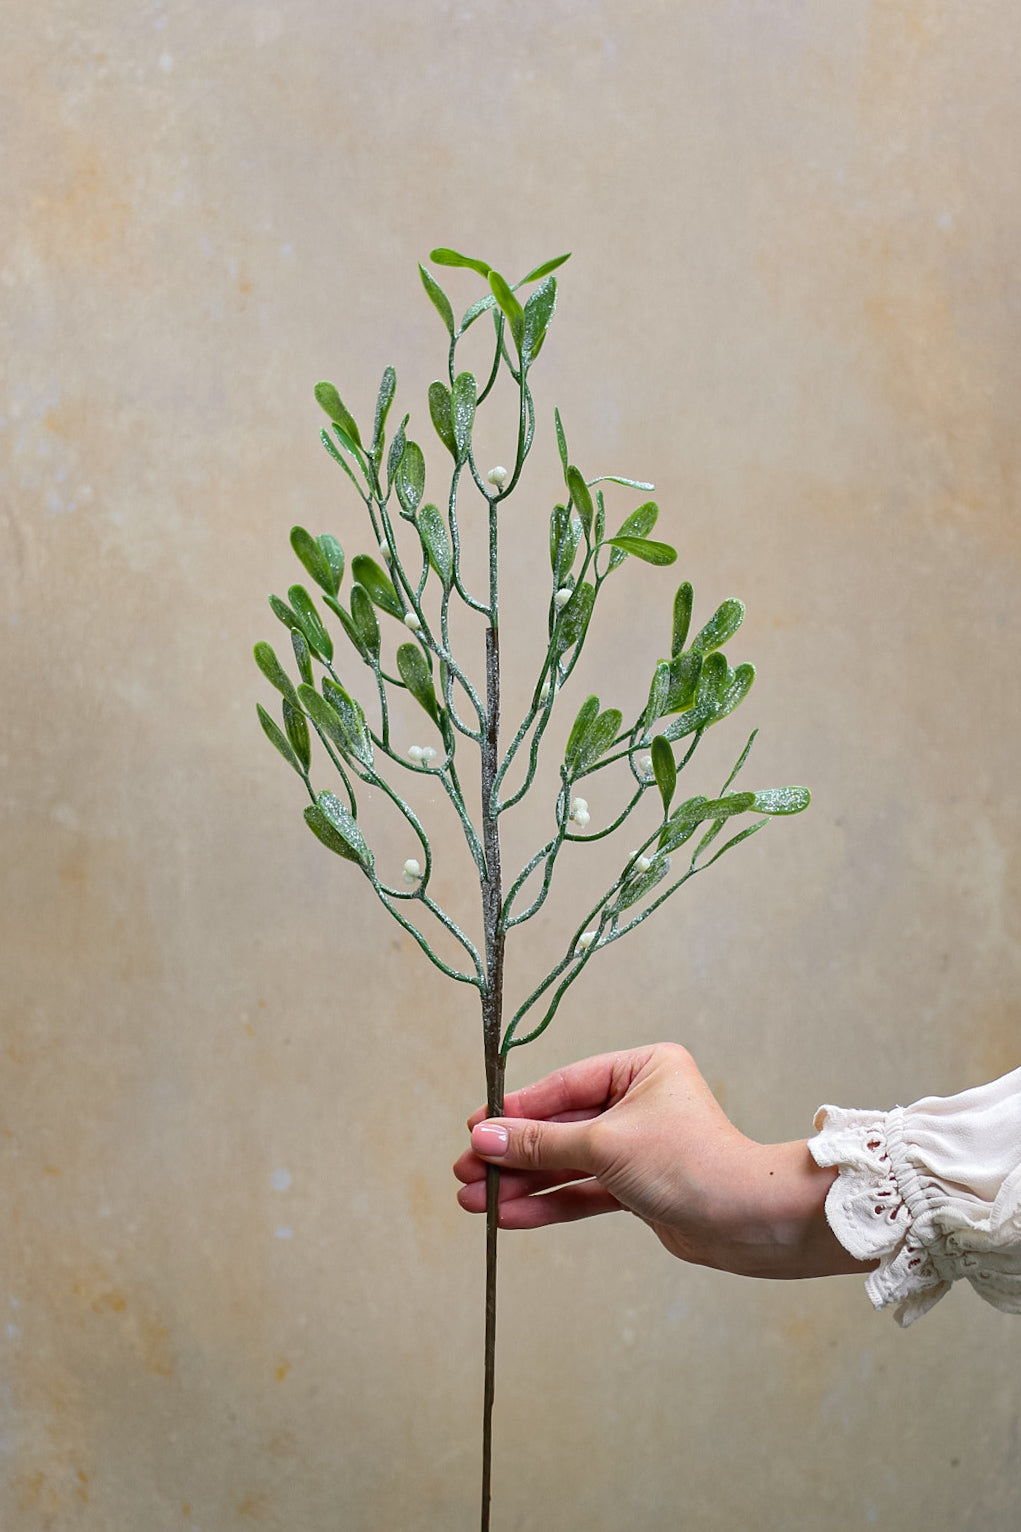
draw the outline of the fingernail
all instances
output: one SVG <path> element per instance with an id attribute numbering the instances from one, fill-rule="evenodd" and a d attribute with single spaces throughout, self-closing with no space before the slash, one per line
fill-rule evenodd
<path id="1" fill-rule="evenodd" d="M 471 1141 L 473 1149 L 481 1155 L 500 1156 L 506 1152 L 509 1140 L 508 1132 L 505 1127 L 484 1122 L 472 1129 Z"/>

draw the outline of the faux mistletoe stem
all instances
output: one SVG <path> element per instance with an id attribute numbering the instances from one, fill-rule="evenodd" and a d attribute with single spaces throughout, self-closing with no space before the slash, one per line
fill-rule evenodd
<path id="1" fill-rule="evenodd" d="M 481 886 L 486 950 L 486 984 L 482 994 L 482 1008 L 488 1116 L 498 1116 L 503 1113 L 505 1062 L 501 1044 L 505 932 L 501 923 L 502 885 L 496 787 L 500 707 L 499 629 L 491 624 L 486 635 L 487 719 L 481 754 L 482 821 L 486 876 Z M 485 1368 L 483 1414 L 481 1532 L 488 1532 L 490 1525 L 493 1402 L 495 1390 L 495 1342 L 499 1169 L 487 1165 L 487 1263 L 485 1309 Z"/>

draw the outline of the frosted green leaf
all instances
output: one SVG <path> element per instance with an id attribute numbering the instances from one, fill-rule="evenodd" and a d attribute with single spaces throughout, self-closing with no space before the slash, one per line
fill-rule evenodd
<path id="1" fill-rule="evenodd" d="M 373 745 L 364 712 L 359 703 L 348 694 L 342 686 L 325 676 L 322 682 L 323 695 L 340 720 L 347 738 L 349 750 L 361 764 L 371 767 L 373 763 Z M 301 693 L 303 702 L 305 693 Z"/>
<path id="2" fill-rule="evenodd" d="M 598 490 L 596 494 L 596 507 L 593 534 L 593 539 L 596 546 L 603 542 L 605 535 L 605 503 L 602 491 Z"/>
<path id="3" fill-rule="evenodd" d="M 420 510 L 417 521 L 418 528 L 422 543 L 430 563 L 440 578 L 445 589 L 449 589 L 453 576 L 453 559 L 451 545 L 445 522 L 438 508 L 433 503 L 426 503 Z"/>
<path id="4" fill-rule="evenodd" d="M 677 558 L 676 550 L 669 545 L 637 537 L 624 536 L 607 540 L 608 546 L 634 556 L 653 565 L 664 566 L 672 564 Z"/>
<path id="5" fill-rule="evenodd" d="M 649 501 L 641 505 L 626 518 L 616 534 L 616 539 L 631 537 L 647 538 L 656 523 L 659 511 L 658 504 L 654 501 Z M 627 553 L 618 547 L 613 548 L 609 559 L 608 571 L 612 571 L 625 561 Z"/>
<path id="6" fill-rule="evenodd" d="M 405 415 L 393 438 L 388 452 L 387 463 L 387 491 L 388 495 L 406 446 L 406 439 L 405 432 L 409 417 Z"/>
<path id="7" fill-rule="evenodd" d="M 656 487 L 652 482 L 638 481 L 631 478 L 615 475 L 601 475 L 588 482 L 590 489 L 598 484 L 608 482 L 645 492 L 651 492 Z"/>
<path id="8" fill-rule="evenodd" d="M 563 505 L 558 504 L 550 515 L 550 558 L 554 576 L 554 589 L 561 588 L 574 563 L 582 532 L 580 520 Z"/>
<path id="9" fill-rule="evenodd" d="M 344 405 L 335 386 L 323 380 L 315 385 L 314 393 L 317 401 L 333 423 L 339 427 L 346 437 L 357 446 L 361 447 L 361 440 L 356 422 Z"/>
<path id="10" fill-rule="evenodd" d="M 327 430 L 323 428 L 320 432 L 320 438 L 324 446 L 331 457 L 344 471 L 360 495 L 364 493 L 349 464 L 333 442 Z"/>
<path id="11" fill-rule="evenodd" d="M 375 409 L 373 439 L 371 453 L 374 458 L 378 456 L 382 448 L 386 419 L 395 394 L 396 386 L 396 374 L 393 366 L 387 366 L 383 372 Z"/>
<path id="12" fill-rule="evenodd" d="M 731 598 L 723 602 L 712 617 L 694 638 L 691 645 L 692 650 L 707 654 L 720 648 L 735 634 L 741 625 L 745 614 L 745 605 L 739 600 Z"/>
<path id="13" fill-rule="evenodd" d="M 567 445 L 559 410 L 555 408 L 554 415 L 556 436 L 562 468 L 565 478 L 565 483 L 569 464 Z"/>
<path id="14" fill-rule="evenodd" d="M 352 561 L 352 577 L 365 588 L 374 604 L 379 608 L 403 621 L 404 607 L 392 582 L 380 566 L 369 555 L 357 555 Z"/>
<path id="15" fill-rule="evenodd" d="M 333 658 L 333 643 L 307 590 L 302 585 L 294 585 L 288 588 L 288 599 L 311 649 L 328 663 Z"/>
<path id="16" fill-rule="evenodd" d="M 522 366 L 528 367 L 539 354 L 555 310 L 557 287 L 555 277 L 549 276 L 541 284 L 528 300 L 524 308 L 521 353 Z"/>
<path id="17" fill-rule="evenodd" d="M 340 716 L 327 700 L 312 687 L 303 683 L 298 690 L 301 705 L 314 724 L 346 754 L 352 752 L 351 740 Z"/>
<path id="18" fill-rule="evenodd" d="M 667 852 L 673 851 L 692 837 L 705 816 L 702 810 L 709 801 L 703 794 L 688 800 L 677 808 L 670 817 L 659 838 L 660 851 Z"/>
<path id="19" fill-rule="evenodd" d="M 756 672 L 752 664 L 744 663 L 732 671 L 728 671 L 727 680 L 719 695 L 713 720 L 715 722 L 730 714 L 744 699 L 753 684 Z"/>
<path id="20" fill-rule="evenodd" d="M 336 596 L 343 577 L 345 565 L 345 558 L 342 546 L 335 537 L 328 533 L 323 533 L 316 539 L 329 568 L 331 577 L 331 584 L 329 588 L 329 594 Z"/>
<path id="21" fill-rule="evenodd" d="M 653 737 L 651 748 L 653 772 L 663 801 L 664 815 L 669 813 L 670 804 L 676 787 L 677 773 L 672 747 L 663 734 Z"/>
<path id="22" fill-rule="evenodd" d="M 432 250 L 429 257 L 434 263 L 450 267 L 460 267 L 469 268 L 475 271 L 485 278 L 489 276 L 490 268 L 486 263 L 478 259 L 465 256 L 454 250 L 446 247 L 437 247 Z"/>
<path id="23" fill-rule="evenodd" d="M 592 721 L 576 749 L 572 773 L 576 777 L 589 769 L 614 744 L 621 728 L 622 712 L 617 709 L 608 709 L 601 713 Z"/>
<path id="24" fill-rule="evenodd" d="M 667 876 L 671 865 L 669 856 L 661 852 L 654 857 L 651 865 L 645 872 L 631 878 L 624 886 L 615 902 L 615 910 L 622 911 L 632 906 L 641 900 Z"/>
<path id="25" fill-rule="evenodd" d="M 571 252 L 569 252 L 545 262 L 528 273 L 518 285 L 522 286 L 541 279 L 560 267 L 570 258 Z"/>
<path id="26" fill-rule="evenodd" d="M 690 625 L 693 601 L 693 588 L 690 582 L 684 582 L 678 589 L 674 597 L 671 655 L 675 657 L 679 655 L 684 647 Z"/>
<path id="27" fill-rule="evenodd" d="M 345 632 L 363 659 L 369 662 L 369 655 L 364 646 L 351 617 L 336 599 L 324 595 L 324 601 L 341 623 Z"/>
<path id="28" fill-rule="evenodd" d="M 506 318 L 519 353 L 522 351 L 524 340 L 524 311 L 505 278 L 495 270 L 489 269 L 488 274 L 489 285 L 499 307 Z"/>
<path id="29" fill-rule="evenodd" d="M 301 630 L 301 626 L 296 616 L 287 604 L 278 596 L 271 594 L 268 598 L 270 608 L 276 617 L 290 630 Z"/>
<path id="30" fill-rule="evenodd" d="M 799 813 L 808 807 L 811 797 L 809 790 L 800 786 L 761 790 L 754 793 L 754 809 L 758 812 L 770 815 L 789 815 Z"/>
<path id="31" fill-rule="evenodd" d="M 768 819 L 762 819 L 744 829 L 725 843 L 704 866 L 709 867 L 731 848 L 763 829 L 768 823 Z"/>
<path id="32" fill-rule="evenodd" d="M 580 516 L 585 533 L 590 536 L 592 528 L 594 511 L 592 498 L 588 487 L 576 466 L 569 464 L 565 475 L 566 481 L 574 507 Z"/>
<path id="33" fill-rule="evenodd" d="M 475 321 L 481 314 L 496 307 L 496 300 L 490 292 L 484 297 L 478 300 L 467 309 L 461 323 L 459 334 L 463 334 Z"/>
<path id="34" fill-rule="evenodd" d="M 395 475 L 395 488 L 402 510 L 407 517 L 412 518 L 421 500 L 424 489 L 425 477 L 425 467 L 424 456 L 418 444 L 411 440 L 407 442 Z"/>
<path id="35" fill-rule="evenodd" d="M 458 454 L 453 429 L 451 396 L 450 391 L 442 382 L 437 380 L 430 384 L 428 392 L 428 400 L 431 419 L 438 435 L 456 461 Z"/>
<path id="36" fill-rule="evenodd" d="M 644 729 L 648 731 L 665 710 L 669 693 L 671 673 L 671 667 L 666 661 L 659 661 L 656 667 L 651 685 L 644 717 Z"/>
<path id="37" fill-rule="evenodd" d="M 262 706 L 257 704 L 257 712 L 261 726 L 266 736 L 287 762 L 300 776 L 304 777 L 304 772 L 289 742 L 281 730 Z"/>
<path id="38" fill-rule="evenodd" d="M 477 390 L 476 380 L 472 374 L 466 371 L 458 375 L 454 381 L 452 391 L 452 419 L 453 431 L 459 462 L 466 457 L 470 443 L 475 414 Z"/>
<path id="39" fill-rule="evenodd" d="M 555 635 L 554 644 L 555 651 L 558 656 L 584 639 L 595 601 L 595 589 L 590 583 L 585 582 L 577 588 L 560 615 Z"/>
<path id="40" fill-rule="evenodd" d="M 371 655 L 378 656 L 380 648 L 380 631 L 373 604 L 364 586 L 355 581 L 351 587 L 350 597 L 351 609 L 351 621 L 357 634 L 360 647 Z"/>
<path id="41" fill-rule="evenodd" d="M 571 728 L 565 751 L 565 765 L 570 773 L 573 769 L 578 753 L 587 734 L 599 713 L 599 697 L 593 694 L 588 696 L 582 704 Z"/>
<path id="42" fill-rule="evenodd" d="M 455 330 L 454 317 L 450 302 L 443 290 L 423 265 L 419 264 L 419 270 L 422 282 L 426 292 L 443 321 L 449 333 L 453 337 Z"/>
<path id="43" fill-rule="evenodd" d="M 271 685 L 295 706 L 299 704 L 293 683 L 281 665 L 272 647 L 268 642 L 260 641 L 254 646 L 253 653 L 257 665 Z"/>
<path id="44" fill-rule="evenodd" d="M 320 842 L 337 854 L 348 860 L 361 864 L 362 859 L 345 838 L 341 836 L 324 814 L 317 804 L 310 804 L 305 807 L 303 816 L 307 825 Z"/>
<path id="45" fill-rule="evenodd" d="M 291 632 L 291 640 L 295 658 L 301 678 L 307 683 L 312 684 L 313 675 L 310 652 L 307 641 L 299 628 L 293 628 Z"/>
<path id="46" fill-rule="evenodd" d="M 307 773 L 311 763 L 310 743 L 307 722 L 303 712 L 284 698 L 282 705 L 286 734 L 292 748 Z"/>
<path id="47" fill-rule="evenodd" d="M 427 661 L 420 647 L 414 643 L 405 643 L 398 648 L 396 656 L 398 673 L 411 693 L 438 726 L 439 712 L 435 690 Z"/>
<path id="48" fill-rule="evenodd" d="M 354 818 L 332 793 L 323 792 L 318 795 L 317 805 L 325 818 L 355 853 L 358 860 L 366 867 L 371 865 L 372 857 Z"/>
<path id="49" fill-rule="evenodd" d="M 682 711 L 691 706 L 695 699 L 703 663 L 703 657 L 697 653 L 680 653 L 669 663 L 669 683 L 661 717 Z"/>
<path id="50" fill-rule="evenodd" d="M 305 528 L 295 525 L 291 530 L 289 539 L 292 549 L 309 575 L 325 590 L 331 594 L 336 594 L 332 571 L 324 553 L 318 542 Z"/>

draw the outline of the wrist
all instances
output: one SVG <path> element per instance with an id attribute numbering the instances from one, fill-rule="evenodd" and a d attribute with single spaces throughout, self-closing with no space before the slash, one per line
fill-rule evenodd
<path id="1" fill-rule="evenodd" d="M 748 1178 L 745 1189 L 751 1218 L 745 1233 L 756 1252 L 760 1269 L 747 1274 L 783 1278 L 802 1278 L 870 1271 L 876 1263 L 858 1261 L 843 1247 L 828 1224 L 825 1211 L 826 1197 L 837 1175 L 835 1168 L 818 1166 L 808 1150 L 805 1138 L 781 1144 L 756 1144 L 748 1162 Z"/>

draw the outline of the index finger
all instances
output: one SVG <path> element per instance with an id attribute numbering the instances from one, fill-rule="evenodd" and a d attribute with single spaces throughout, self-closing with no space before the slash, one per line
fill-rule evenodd
<path id="1" fill-rule="evenodd" d="M 595 1116 L 619 1099 L 653 1052 L 652 1046 L 594 1056 L 566 1066 L 506 1096 L 501 1116 L 556 1121 L 570 1121 L 586 1119 Z M 471 1128 L 486 1117 L 486 1108 L 481 1108 L 468 1119 Z"/>

